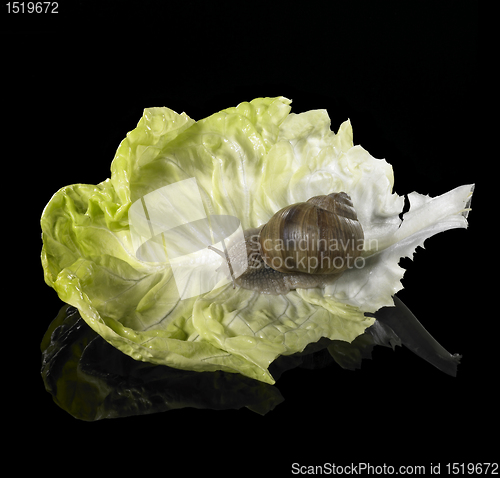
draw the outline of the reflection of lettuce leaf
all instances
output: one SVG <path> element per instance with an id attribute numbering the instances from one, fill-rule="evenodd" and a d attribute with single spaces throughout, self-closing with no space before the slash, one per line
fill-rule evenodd
<path id="1" fill-rule="evenodd" d="M 52 394 L 55 402 L 74 417 L 88 421 L 162 412 L 185 407 L 205 409 L 237 409 L 246 407 L 260 414 L 265 414 L 282 402 L 283 398 L 277 387 L 253 380 L 240 374 L 221 372 L 199 372 L 185 371 L 134 360 L 113 347 L 87 326 L 75 308 L 65 305 L 51 324 L 42 341 L 42 375 L 47 391 Z M 301 353 L 281 358 L 272 363 L 273 374 L 277 379 L 286 371 L 296 367 L 314 368 L 328 362 L 327 345 L 334 343 L 326 338 L 311 344 Z"/>
<path id="2" fill-rule="evenodd" d="M 202 373 L 180 370 L 133 360 L 107 343 L 85 324 L 76 309 L 67 305 L 62 308 L 45 335 L 41 345 L 43 357 L 42 375 L 46 388 L 59 406 L 75 417 L 87 421 L 161 412 L 184 407 L 218 409 L 236 409 L 247 407 L 261 414 L 267 413 L 284 400 L 277 388 L 241 375 L 219 371 Z"/>
<path id="3" fill-rule="evenodd" d="M 392 297 L 401 287 L 400 280 L 404 271 L 398 264 L 400 257 L 412 255 L 416 247 L 433 234 L 455 227 L 465 227 L 472 186 L 462 186 L 434 199 L 413 193 L 409 196 L 411 208 L 400 221 L 404 198 L 392 192 L 393 180 L 392 168 L 386 161 L 373 158 L 367 151 L 352 143 L 352 128 L 347 120 L 334 134 L 326 110 L 317 110 L 299 114 L 290 113 L 290 100 L 281 97 L 256 99 L 222 111 L 196 122 L 184 114 L 178 114 L 166 108 L 147 108 L 137 126 L 120 144 L 111 166 L 111 177 L 96 185 L 77 184 L 63 188 L 56 193 L 44 210 L 41 222 L 43 234 L 42 262 L 46 281 L 64 302 L 76 307 L 87 324 L 110 344 L 134 359 L 186 370 L 236 372 L 269 383 L 275 382 L 267 367 L 279 356 L 295 354 L 321 338 L 351 342 L 375 321 L 366 314 L 393 304 Z M 207 211 L 211 214 L 230 215 L 239 218 L 244 229 L 265 223 L 281 207 L 321 194 L 343 190 L 351 196 L 364 230 L 366 243 L 366 268 L 348 270 L 336 283 L 323 289 L 295 290 L 284 296 L 265 296 L 244 289 L 220 288 L 197 297 L 180 300 L 170 266 L 166 264 L 142 261 L 137 258 L 132 243 L 128 213 L 133 202 L 162 187 L 188 178 L 195 178 Z"/>
<path id="4" fill-rule="evenodd" d="M 374 345 L 380 345 L 393 348 L 397 345 L 401 345 L 401 341 L 391 328 L 386 325 L 377 319 L 373 325 L 366 329 L 364 333 L 357 337 L 350 343 L 342 341 L 332 341 L 327 347 L 328 351 L 334 359 L 343 369 L 354 370 L 361 368 L 362 359 L 372 359 L 371 355 Z"/>
<path id="5" fill-rule="evenodd" d="M 334 361 L 344 369 L 355 370 L 361 368 L 363 359 L 370 359 L 373 348 L 377 345 L 393 348 L 397 345 L 404 345 L 446 373 L 455 375 L 459 357 L 446 352 L 425 330 L 399 299 L 395 296 L 396 307 L 384 308 L 374 314 L 375 323 L 351 342 L 323 338 L 307 346 L 302 352 L 280 357 L 269 366 L 270 371 L 278 382 L 273 386 L 235 373 L 186 371 L 134 360 L 107 343 L 84 322 L 75 308 L 65 304 L 49 327 L 42 341 L 42 376 L 46 388 L 59 406 L 75 417 L 86 421 L 155 413 L 186 407 L 217 410 L 246 408 L 263 415 L 272 410 L 284 400 L 279 390 L 281 374 L 297 367 L 311 369 L 323 368 L 331 365 Z M 401 337 L 388 325 L 402 331 Z M 332 377 L 340 371 L 331 370 Z"/>
<path id="6" fill-rule="evenodd" d="M 377 318 L 377 322 L 383 325 L 384 328 L 393 332 L 400 342 L 402 343 L 414 353 L 449 375 L 456 376 L 458 365 L 462 356 L 455 354 L 450 354 L 434 339 L 413 314 L 397 296 L 394 296 L 394 307 L 386 307 L 382 308 L 372 315 Z M 375 329 L 372 334 L 376 341 L 385 341 L 385 332 L 380 336 Z"/>

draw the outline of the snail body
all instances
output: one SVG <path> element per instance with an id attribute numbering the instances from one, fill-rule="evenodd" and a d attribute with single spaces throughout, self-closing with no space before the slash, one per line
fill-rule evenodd
<path id="1" fill-rule="evenodd" d="M 265 225 L 244 231 L 244 242 L 231 246 L 229 254 L 233 261 L 248 260 L 248 266 L 245 272 L 233 281 L 241 287 L 267 294 L 287 294 L 291 289 L 321 287 L 337 279 L 345 271 L 354 265 L 356 260 L 362 254 L 364 235 L 351 199 L 344 191 L 322 196 L 316 196 L 305 202 L 293 204 L 278 211 Z"/>

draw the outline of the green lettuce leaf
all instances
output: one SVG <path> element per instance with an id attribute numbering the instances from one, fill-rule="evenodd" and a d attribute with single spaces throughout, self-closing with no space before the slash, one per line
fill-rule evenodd
<path id="1" fill-rule="evenodd" d="M 392 295 L 401 288 L 400 280 L 404 271 L 397 263 L 402 256 L 411 256 L 416 247 L 433 234 L 454 227 L 466 227 L 472 186 L 463 186 L 437 198 L 429 198 L 413 193 L 409 196 L 411 208 L 400 220 L 405 199 L 392 192 L 393 180 L 392 167 L 384 160 L 375 159 L 363 148 L 353 145 L 350 121 L 342 123 L 336 135 L 330 129 L 330 120 L 325 109 L 298 114 L 290 113 L 290 100 L 279 97 L 254 99 L 196 122 L 183 113 L 178 114 L 167 108 L 148 108 L 134 130 L 129 132 L 118 148 L 111 166 L 111 177 L 96 185 L 76 184 L 59 189 L 45 208 L 41 220 L 43 242 L 42 262 L 46 284 L 54 288 L 63 301 L 77 308 L 88 325 L 109 343 L 134 359 L 186 370 L 236 372 L 267 383 L 275 383 L 268 366 L 279 356 L 295 354 L 322 337 L 351 342 L 374 323 L 374 318 L 364 314 L 392 304 Z M 335 283 L 323 289 L 294 290 L 283 296 L 269 296 L 226 284 L 194 297 L 180 298 L 170 263 L 139 259 L 132 235 L 129 214 L 132 205 L 154 191 L 190 178 L 195 178 L 207 216 L 228 215 L 238 217 L 244 230 L 266 223 L 279 208 L 321 194 L 343 190 L 351 196 L 365 234 L 364 267 L 350 269 Z"/>

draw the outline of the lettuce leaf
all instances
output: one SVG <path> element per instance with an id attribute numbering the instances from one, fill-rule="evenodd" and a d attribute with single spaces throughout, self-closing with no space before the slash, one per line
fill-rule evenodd
<path id="1" fill-rule="evenodd" d="M 410 210 L 400 219 L 405 199 L 392 192 L 394 179 L 391 166 L 384 160 L 376 159 L 360 146 L 354 146 L 350 121 L 343 122 L 336 135 L 330 129 L 330 120 L 325 109 L 298 114 L 290 113 L 290 100 L 280 97 L 254 99 L 196 122 L 183 113 L 178 114 L 167 108 L 147 108 L 136 127 L 120 144 L 111 165 L 111 177 L 96 185 L 76 184 L 62 188 L 51 199 L 42 214 L 42 262 L 45 280 L 65 303 L 75 306 L 87 324 L 110 344 L 134 359 L 186 370 L 236 372 L 267 383 L 275 383 L 268 366 L 279 356 L 294 354 L 322 337 L 351 342 L 374 323 L 374 318 L 365 314 L 393 304 L 392 297 L 399 288 L 404 271 L 398 264 L 400 258 L 412 255 L 416 247 L 433 234 L 455 227 L 466 227 L 472 186 L 462 186 L 437 198 L 424 197 L 416 193 L 409 194 Z M 207 216 L 228 215 L 238 217 L 244 230 L 264 224 L 280 208 L 316 195 L 343 190 L 351 196 L 365 234 L 364 267 L 350 269 L 335 283 L 323 289 L 294 290 L 283 296 L 268 296 L 228 285 L 216 288 L 198 296 L 181 300 L 169 262 L 149 262 L 138 258 L 131 232 L 129 210 L 134 203 L 153 191 L 195 177 Z"/>

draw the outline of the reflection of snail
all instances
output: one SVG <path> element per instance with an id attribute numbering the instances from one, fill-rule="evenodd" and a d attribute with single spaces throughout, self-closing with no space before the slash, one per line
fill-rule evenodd
<path id="1" fill-rule="evenodd" d="M 347 269 L 354 266 L 356 260 L 362 253 L 364 234 L 349 196 L 344 192 L 312 197 L 306 202 L 290 205 L 277 212 L 265 225 L 244 231 L 245 242 L 230 245 L 228 252 L 232 262 L 248 259 L 248 267 L 244 273 L 236 278 L 232 281 L 244 288 L 270 294 L 286 294 L 290 289 L 319 287 L 334 281 Z M 233 269 L 229 261 L 231 276 Z"/>

